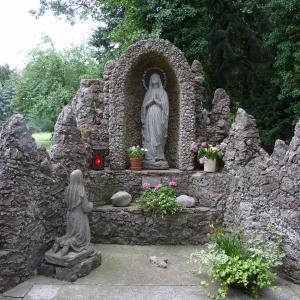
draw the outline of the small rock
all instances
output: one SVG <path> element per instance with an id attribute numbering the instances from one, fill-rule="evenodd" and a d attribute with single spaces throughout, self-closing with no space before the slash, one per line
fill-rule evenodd
<path id="1" fill-rule="evenodd" d="M 120 207 L 125 207 L 129 205 L 132 200 L 132 196 L 128 193 L 124 191 L 121 191 L 116 193 L 111 197 L 112 204 L 115 206 Z"/>
<path id="2" fill-rule="evenodd" d="M 195 202 L 196 202 L 194 198 L 186 195 L 181 195 L 176 198 L 177 203 L 181 204 L 184 208 L 189 208 L 195 206 Z"/>
<path id="3" fill-rule="evenodd" d="M 163 257 L 151 256 L 149 260 L 151 264 L 152 265 L 157 267 L 166 269 L 167 268 L 168 260 L 166 257 Z"/>

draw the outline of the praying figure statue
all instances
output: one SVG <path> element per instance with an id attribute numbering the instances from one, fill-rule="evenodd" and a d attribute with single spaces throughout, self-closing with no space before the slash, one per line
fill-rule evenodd
<path id="1" fill-rule="evenodd" d="M 169 105 L 168 96 L 164 88 L 159 74 L 153 73 L 150 78 L 149 83 L 149 87 L 144 97 L 141 113 L 143 143 L 143 147 L 147 149 L 144 162 L 144 169 L 168 169 L 168 164 L 166 160 L 164 151 L 168 133 Z"/>
<path id="2" fill-rule="evenodd" d="M 88 202 L 83 180 L 83 173 L 79 169 L 72 172 L 70 176 L 70 181 L 69 185 L 66 190 L 65 195 L 65 200 L 67 209 L 66 224 L 66 234 L 62 237 L 56 239 L 54 244 L 52 248 L 53 252 L 59 256 L 63 256 L 67 255 L 70 251 L 79 252 L 90 249 L 90 241 L 91 237 L 88 217 L 87 214 L 92 211 L 93 205 L 91 202 Z"/>

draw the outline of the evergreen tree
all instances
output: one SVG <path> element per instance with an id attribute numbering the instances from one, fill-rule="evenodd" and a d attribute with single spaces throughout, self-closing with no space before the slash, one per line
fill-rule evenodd
<path id="1" fill-rule="evenodd" d="M 14 90 L 12 81 L 6 81 L 3 86 L 0 81 L 0 127 L 6 119 L 10 117 L 12 114 L 11 104 L 11 100 L 13 95 L 13 90 Z"/>

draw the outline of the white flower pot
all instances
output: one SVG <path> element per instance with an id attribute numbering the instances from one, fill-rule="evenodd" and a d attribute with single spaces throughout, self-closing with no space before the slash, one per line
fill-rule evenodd
<path id="1" fill-rule="evenodd" d="M 204 164 L 204 171 L 207 172 L 216 172 L 216 159 L 208 159 Z"/>

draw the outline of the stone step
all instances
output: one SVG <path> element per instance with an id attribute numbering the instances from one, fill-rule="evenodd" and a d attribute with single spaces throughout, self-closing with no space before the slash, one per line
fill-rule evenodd
<path id="1" fill-rule="evenodd" d="M 142 245 L 155 244 L 204 244 L 207 240 L 207 234 L 209 231 L 209 225 L 218 219 L 218 214 L 216 210 L 208 207 L 203 207 L 185 208 L 182 212 L 162 218 L 151 215 L 146 215 L 135 203 L 128 207 L 115 207 L 108 205 L 98 207 L 90 214 L 90 224 L 94 243 L 140 244 Z"/>

